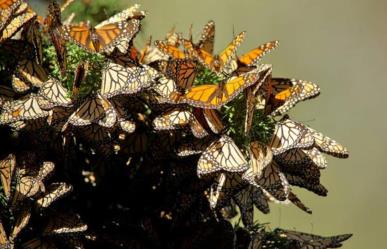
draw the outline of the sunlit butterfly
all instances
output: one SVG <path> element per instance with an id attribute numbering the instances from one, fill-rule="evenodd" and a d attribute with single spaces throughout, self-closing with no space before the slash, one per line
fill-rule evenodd
<path id="1" fill-rule="evenodd" d="M 29 120 L 41 118 L 48 116 L 48 112 L 41 109 L 39 105 L 39 97 L 35 95 L 31 95 L 25 97 L 21 99 L 10 102 L 3 106 L 3 109 L 0 115 L 0 124 L 5 124 L 10 123 L 21 120 Z"/>
<path id="2" fill-rule="evenodd" d="M 211 20 L 204 26 L 204 27 L 199 41 L 196 43 L 192 43 L 195 50 L 202 50 L 210 54 L 212 54 L 213 53 L 215 36 L 215 22 Z M 190 41 L 192 42 L 192 37 L 190 37 Z"/>
<path id="3" fill-rule="evenodd" d="M 132 94 L 136 93 L 145 88 L 149 87 L 159 75 L 157 71 L 150 67 L 145 65 L 137 67 L 124 67 L 119 64 L 109 62 L 102 72 L 101 95 L 109 98 L 121 94 Z"/>
<path id="4" fill-rule="evenodd" d="M 68 119 L 67 123 L 71 124 L 74 126 L 86 126 L 95 123 L 108 128 L 112 127 L 116 123 L 117 119 L 117 114 L 115 110 L 113 105 L 104 97 L 98 93 L 96 95 L 87 97 L 83 102 L 72 115 Z M 64 129 L 68 128 L 64 125 Z"/>
<path id="5" fill-rule="evenodd" d="M 281 163 L 289 165 L 297 165 L 308 164 L 312 162 L 322 169 L 327 167 L 327 161 L 325 157 L 317 148 L 313 147 L 314 148 L 302 149 L 292 149 L 280 154 L 276 156 L 276 160 Z"/>
<path id="6" fill-rule="evenodd" d="M 87 225 L 81 222 L 79 216 L 74 214 L 66 213 L 58 213 L 56 214 L 51 216 L 51 217 L 43 232 L 44 235 L 48 235 L 69 234 L 82 232 L 87 230 Z"/>
<path id="7" fill-rule="evenodd" d="M 314 138 L 314 143 L 317 148 L 323 152 L 336 157 L 343 158 L 347 158 L 349 155 L 348 149 L 334 140 L 326 136 L 321 133 L 316 131 L 311 128 L 307 127 L 309 133 L 311 133 Z"/>
<path id="8" fill-rule="evenodd" d="M 259 46 L 256 48 L 238 57 L 238 63 L 242 64 L 244 66 L 250 66 L 257 65 L 260 59 L 266 54 L 277 47 L 278 47 L 279 43 L 278 41 L 271 41 Z"/>
<path id="9" fill-rule="evenodd" d="M 236 51 L 237 49 L 243 41 L 245 36 L 245 32 L 241 32 L 240 34 L 236 36 L 230 44 L 218 55 L 213 55 L 205 50 L 199 49 L 195 49 L 192 43 L 186 40 L 184 43 L 185 47 L 194 58 L 198 59 L 198 61 L 213 72 L 219 74 L 228 74 L 232 72 L 232 70 L 236 66 L 230 66 L 230 62 L 231 64 L 236 55 Z"/>
<path id="10" fill-rule="evenodd" d="M 47 177 L 49 175 L 53 172 L 55 165 L 51 162 L 44 162 L 40 168 L 38 172 L 29 172 L 24 169 L 19 169 L 18 173 L 18 177 L 16 185 L 15 192 L 13 195 L 12 202 L 13 206 L 27 198 L 35 196 L 39 193 L 45 191 L 45 187 L 43 182 Z"/>
<path id="11" fill-rule="evenodd" d="M 100 24 L 95 27 L 91 27 L 89 24 L 83 23 L 76 25 L 64 25 L 62 28 L 63 37 L 67 40 L 71 41 L 75 43 L 79 46 L 90 52 L 99 52 L 108 54 L 112 53 L 115 48 L 119 48 L 120 52 L 125 53 L 129 45 L 128 42 L 136 35 L 139 30 L 140 26 L 140 20 L 136 19 L 127 20 L 115 22 L 108 22 Z"/>
<path id="12" fill-rule="evenodd" d="M 259 79 L 260 75 L 258 71 L 255 70 L 237 77 L 233 77 L 225 81 L 223 81 L 217 84 L 207 84 L 191 87 L 193 88 L 188 89 L 186 93 L 180 97 L 179 101 L 193 106 L 202 108 L 207 109 L 218 109 L 232 100 L 242 91 L 253 84 Z"/>
<path id="13" fill-rule="evenodd" d="M 179 108 L 174 108 L 172 109 L 167 111 L 163 113 L 159 116 L 154 119 L 152 123 L 155 130 L 172 130 L 182 128 L 188 125 L 192 118 L 192 114 L 190 111 Z"/>
<path id="14" fill-rule="evenodd" d="M 197 72 L 197 65 L 193 60 L 189 59 L 171 59 L 167 61 L 160 61 L 158 64 L 158 68 L 167 78 L 172 79 L 176 84 L 178 92 L 185 92 L 185 90 L 191 88 L 195 79 Z"/>
<path id="15" fill-rule="evenodd" d="M 197 173 L 199 177 L 206 174 L 213 173 L 218 171 L 235 172 L 242 172 L 248 169 L 248 164 L 242 153 L 234 142 L 230 137 L 224 135 L 217 139 L 211 143 L 202 154 L 198 161 L 197 166 Z"/>
<path id="16" fill-rule="evenodd" d="M 43 83 L 43 84 L 39 90 L 38 94 L 43 97 L 46 101 L 47 102 L 47 106 L 40 106 L 45 109 L 50 109 L 54 107 L 68 107 L 72 105 L 72 101 L 70 97 L 70 94 L 65 87 L 63 87 L 61 83 L 57 79 L 53 78 L 50 78 L 50 79 Z"/>
<path id="17" fill-rule="evenodd" d="M 13 75 L 12 78 L 12 89 L 17 93 L 25 93 L 29 90 L 31 89 L 30 85 L 19 78 L 17 76 Z"/>
<path id="18" fill-rule="evenodd" d="M 29 21 L 36 16 L 36 13 L 29 7 L 27 3 L 23 2 L 14 10 L 13 9 L 14 4 L 8 5 L 10 7 L 7 7 L 7 2 L 8 3 L 15 2 L 13 1 L 6 1 L 2 7 L 0 6 L 2 10 L 5 11 L 5 16 L 9 15 L 8 14 L 7 11 L 11 11 L 11 16 L 7 18 L 7 19 L 3 21 L 3 16 L 0 20 L 1 20 L 0 27 L 0 43 L 1 43 L 10 38 L 18 31 Z M 6 10 L 3 10 L 3 7 L 4 6 Z"/>
<path id="19" fill-rule="evenodd" d="M 298 102 L 313 98 L 319 95 L 320 91 L 319 86 L 311 82 L 307 81 L 293 79 L 283 78 L 272 78 L 269 82 L 262 87 L 262 91 L 267 91 L 262 95 L 266 96 L 265 103 L 266 101 L 265 113 L 275 116 L 276 115 L 282 115 L 298 103 Z"/>
<path id="20" fill-rule="evenodd" d="M 272 150 L 274 155 L 280 154 L 288 150 L 296 148 L 308 148 L 312 146 L 314 142 L 314 138 L 308 132 L 307 128 L 302 124 L 291 120 L 288 116 L 283 116 L 285 117 L 276 123 L 275 130 L 269 145 Z"/>
<path id="21" fill-rule="evenodd" d="M 37 205 L 42 208 L 46 208 L 52 204 L 54 202 L 61 198 L 65 195 L 72 191 L 72 186 L 65 183 L 53 183 L 46 189 L 46 193 L 43 196 L 36 200 Z"/>

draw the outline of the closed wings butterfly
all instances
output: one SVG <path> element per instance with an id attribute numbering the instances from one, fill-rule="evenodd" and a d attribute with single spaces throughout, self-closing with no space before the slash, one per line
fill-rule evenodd
<path id="1" fill-rule="evenodd" d="M 41 104 L 41 107 L 46 109 L 50 109 L 54 107 L 68 107 L 72 105 L 72 101 L 70 97 L 70 93 L 62 85 L 58 80 L 54 78 L 51 78 L 45 82 L 39 90 L 38 94 L 44 98 L 46 100 L 47 106 L 43 107 Z"/>
<path id="2" fill-rule="evenodd" d="M 296 231 L 277 229 L 276 233 L 290 241 L 296 242 L 297 248 L 308 249 L 319 249 L 336 248 L 341 247 L 343 241 L 348 239 L 353 235 L 349 234 L 338 235 L 336 236 L 324 237 L 311 234 L 304 233 Z"/>
<path id="3" fill-rule="evenodd" d="M 326 136 L 319 132 L 318 132 L 311 128 L 307 127 L 308 131 L 314 138 L 315 146 L 320 150 L 323 152 L 336 157 L 343 158 L 347 158 L 349 155 L 347 148 L 342 145 L 334 140 Z"/>
<path id="4" fill-rule="evenodd" d="M 234 142 L 229 136 L 223 135 L 218 139 L 211 143 L 207 148 L 202 154 L 198 161 L 197 166 L 197 172 L 198 176 L 213 173 L 218 171 L 235 172 L 242 172 L 248 169 L 248 164 L 242 153 Z"/>
<path id="5" fill-rule="evenodd" d="M 11 185 L 12 179 L 16 164 L 16 159 L 15 155 L 11 154 L 5 158 L 0 161 L 0 174 L 2 187 L 6 198 L 9 198 L 11 194 Z"/>
<path id="6" fill-rule="evenodd" d="M 105 98 L 98 93 L 94 96 L 91 96 L 87 98 L 69 118 L 67 123 L 71 124 L 75 126 L 84 126 L 89 125 L 95 123 L 105 127 L 112 127 L 116 122 L 117 118 L 117 114 L 115 110 L 113 105 Z M 65 125 L 63 129 L 64 130 L 68 127 Z"/>
<path id="7" fill-rule="evenodd" d="M 33 18 L 36 17 L 36 13 L 29 7 L 27 3 L 20 1 L 21 3 L 14 9 L 13 1 L 7 1 L 1 5 L 0 8 L 2 10 L 1 15 L 5 14 L 4 18 L 3 15 L 0 20 L 0 44 L 10 38 L 18 31 L 29 21 Z M 4 5 L 5 9 L 2 9 Z"/>
<path id="8" fill-rule="evenodd" d="M 296 148 L 307 148 L 312 146 L 314 142 L 314 138 L 308 132 L 307 127 L 300 123 L 292 121 L 286 114 L 283 119 L 276 124 L 274 133 L 271 140 L 270 144 L 270 148 L 272 149 L 274 155 L 280 154 L 288 150 Z"/>
<path id="9" fill-rule="evenodd" d="M 102 74 L 101 95 L 110 98 L 122 94 L 134 94 L 145 88 L 149 87 L 159 75 L 157 71 L 150 67 L 145 65 L 141 66 L 129 67 L 125 67 L 115 63 L 109 62 L 103 70 Z"/>
<path id="10" fill-rule="evenodd" d="M 192 114 L 190 111 L 178 108 L 174 108 L 172 109 L 167 111 L 162 114 L 154 119 L 152 123 L 154 127 L 155 130 L 172 130 L 182 128 L 187 125 L 188 125 L 192 118 Z"/>
<path id="11" fill-rule="evenodd" d="M 0 115 L 0 124 L 5 124 L 10 123 L 21 120 L 29 120 L 41 118 L 48 116 L 48 112 L 41 109 L 39 105 L 39 97 L 35 95 L 31 95 L 25 97 L 21 99 L 10 102 L 3 106 L 3 109 Z"/>

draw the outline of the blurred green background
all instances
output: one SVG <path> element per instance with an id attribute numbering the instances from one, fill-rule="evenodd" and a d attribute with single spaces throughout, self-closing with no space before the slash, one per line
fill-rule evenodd
<path id="1" fill-rule="evenodd" d="M 294 190 L 313 211 L 313 215 L 306 214 L 292 206 L 271 205 L 272 212 L 268 215 L 257 213 L 260 222 L 269 222 L 272 228 L 279 226 L 324 235 L 347 233 L 354 233 L 354 237 L 344 244 L 344 248 L 358 249 L 371 248 L 386 248 L 387 200 L 386 188 L 387 170 L 385 159 L 387 148 L 386 117 L 387 101 L 385 97 L 387 90 L 387 31 L 385 27 L 387 20 L 387 0 L 241 0 L 237 1 L 225 0 L 140 0 L 138 1 L 106 1 L 115 3 L 113 11 L 138 2 L 149 14 L 144 21 L 143 31 L 136 39 L 136 44 L 142 44 L 151 33 L 154 39 L 161 39 L 174 25 L 178 31 L 187 32 L 190 25 L 194 23 L 194 38 L 198 39 L 203 25 L 210 19 L 217 21 L 216 48 L 220 51 L 231 39 L 234 33 L 247 30 L 247 37 L 241 48 L 242 52 L 270 40 L 280 40 L 280 47 L 272 53 L 266 56 L 262 62 L 274 64 L 273 76 L 292 77 L 308 80 L 318 83 L 321 88 L 321 96 L 316 99 L 299 104 L 290 114 L 294 119 L 305 123 L 346 145 L 351 152 L 348 160 L 329 158 L 329 168 L 323 172 L 322 182 L 329 190 L 328 197 L 322 198 L 298 189 Z M 48 2 L 35 0 L 30 3 L 42 11 Z"/>

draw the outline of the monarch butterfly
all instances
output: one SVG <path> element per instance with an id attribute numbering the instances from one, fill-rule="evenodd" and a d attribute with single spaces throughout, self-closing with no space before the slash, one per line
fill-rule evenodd
<path id="1" fill-rule="evenodd" d="M 15 94 L 15 93 L 12 88 L 2 85 L 0 85 L 0 108 L 1 110 L 3 106 L 10 102 L 14 98 Z"/>
<path id="2" fill-rule="evenodd" d="M 211 109 L 206 109 L 194 108 L 193 110 L 193 114 L 196 119 L 201 127 L 204 127 L 202 128 L 207 134 L 210 133 L 219 134 L 223 132 L 225 128 L 225 127 L 220 117 L 219 111 Z"/>
<path id="3" fill-rule="evenodd" d="M 48 80 L 48 76 L 44 68 L 34 60 L 27 59 L 23 59 L 19 64 L 17 68 L 16 75 L 20 78 L 36 87 L 41 87 L 42 84 Z"/>
<path id="4" fill-rule="evenodd" d="M 88 141 L 92 141 L 97 143 L 99 144 L 101 143 L 110 141 L 112 138 L 110 130 L 108 128 L 100 126 L 100 125 L 92 123 L 91 125 L 80 127 L 80 129 L 77 129 L 77 133 L 79 133 L 81 137 Z"/>
<path id="5" fill-rule="evenodd" d="M 61 198 L 65 195 L 72 191 L 72 186 L 65 183 L 53 183 L 53 185 L 52 183 L 47 191 L 46 189 L 46 193 L 40 198 L 36 200 L 37 205 L 41 208 L 46 208 L 52 204 L 54 202 Z"/>
<path id="6" fill-rule="evenodd" d="M 136 123 L 128 119 L 129 114 L 128 116 L 126 109 L 123 105 L 122 102 L 117 99 L 114 99 L 110 102 L 112 103 L 117 114 L 117 120 L 121 129 L 127 133 L 129 133 L 129 134 L 134 132 L 136 128 Z"/>
<path id="7" fill-rule="evenodd" d="M 22 244 L 22 248 L 29 249 L 34 249 L 51 248 L 56 248 L 56 246 L 54 242 L 47 238 L 43 239 L 34 238 Z"/>
<path id="8" fill-rule="evenodd" d="M 182 128 L 187 125 L 188 125 L 192 118 L 192 114 L 190 111 L 179 108 L 174 108 L 165 112 L 159 116 L 154 119 L 152 123 L 155 130 L 172 130 Z"/>
<path id="9" fill-rule="evenodd" d="M 348 149 L 334 140 L 326 136 L 321 133 L 316 131 L 309 127 L 307 127 L 308 131 L 314 138 L 314 142 L 316 147 L 323 152 L 336 157 L 343 158 L 347 158 L 349 155 Z"/>
<path id="10" fill-rule="evenodd" d="M 23 120 L 29 120 L 41 118 L 48 116 L 48 112 L 41 109 L 39 105 L 39 97 L 35 95 L 31 95 L 25 97 L 21 99 L 10 102 L 3 106 L 3 110 L 0 115 L 0 124 L 8 124 L 16 121 Z"/>
<path id="11" fill-rule="evenodd" d="M 266 54 L 277 47 L 278 47 L 279 43 L 278 41 L 271 41 L 261 45 L 254 49 L 238 57 L 238 63 L 243 65 L 244 66 L 256 66 L 261 58 Z"/>
<path id="12" fill-rule="evenodd" d="M 171 96 L 175 95 L 177 88 L 175 83 L 174 80 L 168 78 L 162 75 L 155 83 L 152 87 L 152 90 L 157 94 L 156 99 L 158 103 L 158 104 L 162 104 L 169 103 L 176 104 L 176 101 L 173 99 L 171 99 Z"/>
<path id="13" fill-rule="evenodd" d="M 79 216 L 74 214 L 66 213 L 59 213 L 59 212 L 51 216 L 51 217 L 43 232 L 44 237 L 45 236 L 54 235 L 62 234 L 60 235 L 66 234 L 77 233 L 82 232 L 87 230 L 87 225 L 81 222 Z"/>
<path id="14" fill-rule="evenodd" d="M 65 45 L 63 39 L 61 39 L 60 30 L 61 25 L 62 27 L 61 16 L 61 10 L 59 4 L 55 1 L 54 1 L 49 4 L 48 8 L 48 12 L 49 12 L 48 16 L 45 18 L 44 23 L 48 28 L 48 32 L 55 49 L 57 59 L 61 73 L 62 77 L 65 74 L 67 66 L 67 62 L 66 58 L 67 50 Z"/>
<path id="15" fill-rule="evenodd" d="M 6 198 L 9 199 L 11 194 L 11 184 L 13 176 L 14 171 L 16 166 L 16 159 L 15 155 L 11 154 L 8 155 L 8 156 L 0 161 L 0 172 L 2 187 Z"/>
<path id="16" fill-rule="evenodd" d="M 290 191 L 289 193 L 288 200 L 294 204 L 296 206 L 302 210 L 307 213 L 312 214 L 312 210 L 306 206 L 305 205 L 298 197 L 297 195 Z"/>
<path id="17" fill-rule="evenodd" d="M 25 83 L 24 81 L 17 77 L 18 76 L 13 75 L 12 78 L 12 86 L 13 90 L 17 93 L 26 93 L 31 88 L 29 84 Z"/>
<path id="18" fill-rule="evenodd" d="M 248 164 L 242 153 L 232 139 L 226 135 L 222 135 L 221 137 L 210 144 L 202 154 L 199 159 L 197 165 L 197 173 L 199 177 L 203 175 L 213 173 L 218 171 L 235 172 L 242 172 L 248 169 Z"/>
<path id="19" fill-rule="evenodd" d="M 308 148 L 312 146 L 314 142 L 314 138 L 308 132 L 307 127 L 299 123 L 291 120 L 286 114 L 275 126 L 275 130 L 269 145 L 272 150 L 274 155 L 277 155 L 294 148 Z"/>
<path id="20" fill-rule="evenodd" d="M 253 142 L 250 146 L 250 164 L 249 166 L 250 170 L 242 176 L 245 179 L 251 184 L 257 187 L 261 187 L 263 189 L 268 192 L 275 198 L 280 201 L 283 201 L 287 199 L 289 192 L 289 184 L 282 172 L 281 173 L 279 167 L 275 161 L 269 159 L 271 158 L 270 151 L 266 150 L 256 142 Z"/>
<path id="21" fill-rule="evenodd" d="M 202 64 L 213 72 L 220 75 L 225 74 L 230 74 L 236 66 L 231 64 L 235 63 L 233 59 L 235 55 L 237 49 L 243 41 L 245 37 L 245 32 L 241 32 L 240 34 L 236 36 L 230 44 L 218 55 L 213 56 L 213 55 L 201 49 L 195 49 L 191 42 L 186 40 L 184 43 L 184 45 L 188 52 Z"/>
<path id="22" fill-rule="evenodd" d="M 320 183 L 316 183 L 315 181 L 311 181 L 302 177 L 303 176 L 298 176 L 294 174 L 288 173 L 284 173 L 285 176 L 288 182 L 292 185 L 304 188 L 317 194 L 318 195 L 323 196 L 327 196 L 327 194 L 328 190 Z"/>
<path id="23" fill-rule="evenodd" d="M 24 208 L 19 212 L 18 213 L 17 218 L 13 228 L 9 237 L 10 242 L 11 241 L 14 241 L 18 235 L 27 225 L 30 219 L 31 215 L 29 208 Z"/>
<path id="24" fill-rule="evenodd" d="M 144 65 L 140 67 L 124 67 L 118 64 L 111 62 L 109 62 L 102 72 L 102 76 L 101 95 L 110 98 L 117 95 L 122 94 L 132 94 L 136 93 L 145 88 L 149 87 L 158 76 L 159 78 L 159 73 L 151 67 Z"/>
<path id="25" fill-rule="evenodd" d="M 6 40 L 10 38 L 18 31 L 29 21 L 33 18 L 36 17 L 36 13 L 29 7 L 27 3 L 22 2 L 15 10 L 12 10 L 14 5 L 11 5 L 10 8 L 6 8 L 5 12 L 6 17 L 9 13 L 8 11 L 11 11 L 11 15 L 5 20 L 1 19 L 0 28 L 0 43 L 2 43 Z M 4 6 L 0 6 L 2 10 Z"/>
<path id="26" fill-rule="evenodd" d="M 85 100 L 69 118 L 66 124 L 63 128 L 63 132 L 67 128 L 67 124 L 71 124 L 75 126 L 85 126 L 89 125 L 93 123 L 97 123 L 100 125 L 108 128 L 113 127 L 116 122 L 117 118 L 117 114 L 112 104 L 104 97 L 100 94 L 98 92 L 95 96 L 91 96 L 85 99 Z"/>
<path id="27" fill-rule="evenodd" d="M 230 199 L 239 191 L 246 187 L 246 183 L 242 179 L 238 173 L 221 173 L 216 177 L 216 181 L 211 185 L 208 200 L 211 209 L 220 208 L 226 206 L 230 203 Z"/>
<path id="28" fill-rule="evenodd" d="M 160 61 L 158 64 L 158 68 L 167 78 L 172 79 L 176 84 L 178 92 L 185 92 L 185 90 L 191 88 L 195 79 L 197 72 L 197 65 L 193 60 L 189 59 L 170 59 L 167 61 Z"/>
<path id="29" fill-rule="evenodd" d="M 203 139 L 198 139 L 182 142 L 184 143 L 179 144 L 179 145 L 176 152 L 179 157 L 185 157 L 189 156 L 203 153 L 203 152 L 209 145 L 212 142 L 210 138 L 205 138 Z"/>
<path id="30" fill-rule="evenodd" d="M 126 21 L 112 22 L 101 23 L 95 27 L 91 27 L 90 25 L 83 23 L 79 25 L 63 25 L 61 31 L 63 35 L 64 39 L 68 40 L 77 44 L 77 45 L 90 52 L 97 53 L 102 52 L 100 53 L 111 54 L 116 47 L 120 52 L 125 53 L 129 45 L 130 40 L 136 35 L 140 27 L 140 21 L 137 19 L 131 19 Z"/>
<path id="31" fill-rule="evenodd" d="M 201 37 L 198 43 L 192 45 L 197 50 L 202 50 L 208 53 L 209 54 L 213 54 L 214 45 L 215 35 L 215 22 L 211 20 L 204 26 L 201 36 Z M 192 42 L 192 37 L 190 37 L 190 41 Z"/>
<path id="32" fill-rule="evenodd" d="M 43 84 L 39 90 L 38 94 L 48 101 L 47 106 L 43 106 L 41 105 L 42 108 L 47 109 L 51 109 L 54 107 L 68 107 L 72 105 L 72 101 L 66 88 L 64 88 L 60 82 L 56 79 L 54 78 L 50 78 L 50 79 L 43 83 Z"/>
<path id="33" fill-rule="evenodd" d="M 238 206 L 241 213 L 243 223 L 246 227 L 250 227 L 254 225 L 254 206 L 258 208 L 262 212 L 266 214 L 270 212 L 270 211 L 267 199 L 265 195 L 261 189 L 251 185 L 248 186 L 235 194 L 233 198 Z"/>
<path id="34" fill-rule="evenodd" d="M 334 236 L 326 237 L 319 236 L 311 234 L 294 231 L 280 229 L 276 229 L 275 233 L 276 232 L 280 237 L 285 238 L 289 241 L 292 241 L 296 243 L 294 246 L 298 248 L 313 249 L 318 249 L 337 248 L 342 246 L 341 243 L 350 238 L 353 234 L 346 234 Z"/>
<path id="35" fill-rule="evenodd" d="M 0 222 L 0 245 L 5 246 L 6 248 L 11 246 L 8 240 L 8 237 L 6 233 L 3 225 L 1 221 Z"/>
<path id="36" fill-rule="evenodd" d="M 310 149 L 292 149 L 285 152 L 276 156 L 276 160 L 281 163 L 283 164 L 292 165 L 301 165 L 306 164 L 313 163 L 321 169 L 323 169 L 327 167 L 327 161 L 323 154 L 316 148 L 314 147 Z"/>
<path id="37" fill-rule="evenodd" d="M 7 22 L 8 20 L 14 12 L 20 5 L 21 4 L 21 0 L 1 0 L 0 3 L 0 30 L 2 30 L 4 26 Z"/>
<path id="38" fill-rule="evenodd" d="M 40 26 L 39 22 L 35 19 L 25 25 L 21 35 L 27 42 L 33 46 L 34 50 L 34 55 L 35 59 L 38 64 L 42 64 L 43 62 L 43 55 L 42 38 L 40 30 Z"/>
<path id="39" fill-rule="evenodd" d="M 177 46 L 168 44 L 166 41 L 155 41 L 154 43 L 157 49 L 166 55 L 168 60 L 171 56 L 172 59 L 181 59 L 179 60 L 186 59 L 191 59 L 191 54 L 185 51 L 180 50 Z"/>
<path id="40" fill-rule="evenodd" d="M 256 179 L 257 179 L 261 176 L 262 172 L 263 169 L 272 162 L 273 156 L 271 149 L 263 144 L 260 143 L 256 141 L 250 143 L 249 152 L 251 157 L 250 160 L 250 167 L 243 173 L 242 178 L 251 184 L 256 184 Z"/>
<path id="41" fill-rule="evenodd" d="M 178 101 L 189 104 L 195 107 L 206 109 L 218 109 L 232 100 L 242 91 L 256 82 L 260 77 L 260 72 L 255 70 L 252 71 L 237 77 L 233 77 L 229 79 L 218 84 L 206 84 L 192 87 L 183 95 L 178 97 Z"/>
<path id="42" fill-rule="evenodd" d="M 301 80 L 282 78 L 272 78 L 262 89 L 267 92 L 262 95 L 266 96 L 266 100 L 265 113 L 272 115 L 270 116 L 282 115 L 298 103 L 298 102 L 313 98 L 319 95 L 320 91 L 319 86 L 311 82 Z"/>

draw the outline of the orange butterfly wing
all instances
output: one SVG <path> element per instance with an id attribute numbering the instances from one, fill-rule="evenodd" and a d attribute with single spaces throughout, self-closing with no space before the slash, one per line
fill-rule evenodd
<path id="1" fill-rule="evenodd" d="M 243 64 L 248 66 L 256 64 L 264 55 L 272 50 L 278 46 L 278 41 L 272 41 L 267 43 L 266 43 L 254 49 L 243 55 L 238 58 L 239 62 Z"/>
<path id="2" fill-rule="evenodd" d="M 182 59 L 186 58 L 186 54 L 182 51 L 176 47 L 171 45 L 167 45 L 167 44 L 161 41 L 155 41 L 155 43 L 156 47 L 164 53 L 167 54 L 176 59 Z"/>
<path id="3" fill-rule="evenodd" d="M 191 88 L 182 98 L 182 102 L 190 104 L 196 107 L 200 107 L 206 109 L 217 109 L 234 99 L 238 94 L 246 88 L 255 83 L 258 77 L 258 73 L 252 72 L 254 73 L 248 73 L 239 77 L 233 78 L 226 82 L 218 85 L 202 85 Z"/>
<path id="4" fill-rule="evenodd" d="M 231 60 L 237 49 L 244 40 L 245 38 L 246 32 L 241 32 L 240 34 L 236 36 L 232 42 L 219 54 L 219 58 L 222 64 L 222 65 L 226 65 Z"/>

